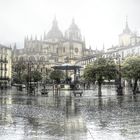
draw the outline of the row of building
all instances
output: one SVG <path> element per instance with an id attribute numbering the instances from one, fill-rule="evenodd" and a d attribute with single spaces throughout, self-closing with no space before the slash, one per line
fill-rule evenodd
<path id="1" fill-rule="evenodd" d="M 125 27 L 123 31 L 119 36 L 119 45 L 117 46 L 113 46 L 106 51 L 102 50 L 103 51 L 92 50 L 91 48 L 87 49 L 84 37 L 82 37 L 81 32 L 79 28 L 73 18 L 72 22 L 69 27 L 65 32 L 65 34 L 63 34 L 59 28 L 56 18 L 55 17 L 52 23 L 52 27 L 48 33 L 46 33 L 38 39 L 37 37 L 33 38 L 32 35 L 30 38 L 27 36 L 24 41 L 24 48 L 20 49 L 16 48 L 16 46 L 12 49 L 2 45 L 0 45 L 0 85 L 7 84 L 8 84 L 12 77 L 12 66 L 19 62 L 29 63 L 33 63 L 32 64 L 34 68 L 35 69 L 39 71 L 43 74 L 47 73 L 47 69 L 50 69 L 52 66 L 57 65 L 61 65 L 65 63 L 67 63 L 75 65 L 79 65 L 83 67 L 95 60 L 98 55 L 100 55 L 104 57 L 109 57 L 113 59 L 117 59 L 118 57 L 122 60 L 127 57 L 130 56 L 136 55 L 140 55 L 140 36 L 130 30 L 127 20 Z"/>
<path id="2" fill-rule="evenodd" d="M 106 58 L 111 58 L 116 60 L 119 59 L 122 61 L 127 57 L 139 55 L 138 56 L 140 55 L 140 36 L 135 32 L 131 31 L 128 25 L 128 22 L 126 21 L 125 27 L 123 31 L 119 36 L 119 42 L 117 46 L 113 46 L 110 48 L 108 48 L 105 52 L 104 50 L 93 54 L 94 55 L 89 56 L 79 59 L 76 63 L 77 65 L 81 65 L 85 67 L 88 64 L 95 60 L 98 55 L 99 57 L 99 55 Z"/>
<path id="3" fill-rule="evenodd" d="M 12 76 L 12 49 L 9 47 L 3 46 L 5 45 L 0 45 L 0 87 L 4 87 L 9 83 L 10 83 Z"/>

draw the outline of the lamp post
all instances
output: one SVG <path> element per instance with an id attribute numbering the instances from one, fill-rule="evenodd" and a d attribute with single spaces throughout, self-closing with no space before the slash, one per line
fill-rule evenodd
<path id="1" fill-rule="evenodd" d="M 27 79 L 27 93 L 29 93 L 30 89 L 30 65 L 28 61 L 27 66 L 28 73 L 27 71 L 28 74 Z"/>
<path id="2" fill-rule="evenodd" d="M 1 56 L 0 63 L 0 87 L 2 90 L 2 58 Z"/>
<path id="3" fill-rule="evenodd" d="M 123 88 L 121 83 L 122 79 L 121 70 L 120 57 L 121 57 L 118 53 L 117 57 L 118 61 L 118 77 L 117 90 L 117 94 L 119 95 L 123 95 Z"/>
<path id="4" fill-rule="evenodd" d="M 5 56 L 4 60 L 4 64 L 5 62 L 4 67 L 4 73 L 5 85 L 4 84 L 6 90 L 7 87 L 7 81 L 8 83 L 7 79 L 6 74 L 7 76 L 7 60 Z"/>
<path id="5" fill-rule="evenodd" d="M 27 88 L 28 92 L 27 90 L 28 93 L 32 92 L 32 88 L 31 81 L 32 83 L 31 70 L 31 65 L 32 65 L 34 64 L 30 61 L 28 61 L 28 80 L 27 84 L 28 84 Z"/>

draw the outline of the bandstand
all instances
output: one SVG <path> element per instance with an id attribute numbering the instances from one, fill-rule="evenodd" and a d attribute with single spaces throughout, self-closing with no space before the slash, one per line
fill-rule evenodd
<path id="1" fill-rule="evenodd" d="M 65 79 L 65 83 L 61 84 L 61 88 L 68 89 L 70 89 L 70 86 L 72 83 L 74 84 L 77 82 L 80 76 L 80 69 L 83 67 L 76 65 L 74 65 L 67 63 L 64 64 L 51 67 L 55 70 L 61 70 L 65 71 L 66 78 Z M 68 71 L 73 71 L 74 77 L 73 81 L 72 82 L 71 84 L 71 81 L 69 84 L 68 77 Z"/>

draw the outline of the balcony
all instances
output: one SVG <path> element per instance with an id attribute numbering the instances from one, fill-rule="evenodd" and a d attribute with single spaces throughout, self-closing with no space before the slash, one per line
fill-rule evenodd
<path id="1" fill-rule="evenodd" d="M 0 68 L 1 71 L 7 71 L 7 68 Z"/>
<path id="2" fill-rule="evenodd" d="M 0 63 L 8 63 L 8 60 L 6 59 L 0 59 Z"/>
<path id="3" fill-rule="evenodd" d="M 9 80 L 9 77 L 0 77 L 0 80 Z"/>

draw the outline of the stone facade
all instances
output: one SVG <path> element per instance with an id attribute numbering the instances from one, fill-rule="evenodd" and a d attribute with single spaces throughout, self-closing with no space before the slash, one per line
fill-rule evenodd
<path id="1" fill-rule="evenodd" d="M 35 39 L 26 37 L 24 43 L 24 48 L 22 49 L 18 49 L 14 48 L 13 53 L 13 62 L 22 61 L 31 61 L 37 65 L 36 67 L 39 67 L 41 72 L 41 67 L 50 68 L 55 65 L 60 65 L 67 62 L 67 63 L 74 64 L 75 64 L 75 62 L 84 56 L 90 55 L 94 52 L 90 49 L 86 49 L 85 42 L 85 41 L 82 37 L 80 30 L 76 24 L 75 23 L 74 18 L 69 28 L 66 30 L 64 36 L 63 34 L 60 30 L 58 26 L 58 24 L 56 18 L 53 20 L 52 27 L 48 33 L 44 33 L 43 37 L 41 37 L 38 40 L 36 36 Z"/>
<path id="2" fill-rule="evenodd" d="M 12 49 L 2 45 L 0 45 L 0 87 L 4 87 L 7 86 L 8 82 L 10 84 L 12 72 L 12 58 L 11 60 L 12 56 Z"/>
<path id="3" fill-rule="evenodd" d="M 119 36 L 119 45 L 117 46 L 123 47 L 136 46 L 140 44 L 140 38 L 139 34 L 138 36 L 136 32 L 132 32 L 129 27 L 128 24 L 127 20 L 126 23 L 125 27 L 123 31 Z"/>
<path id="4" fill-rule="evenodd" d="M 86 65 L 87 65 L 93 62 L 98 56 L 102 56 L 102 57 L 114 59 L 116 61 L 118 61 L 119 58 L 121 61 L 122 62 L 126 58 L 132 56 L 140 56 L 140 36 L 134 32 L 131 31 L 128 25 L 128 24 L 127 20 L 126 23 L 125 27 L 123 31 L 119 36 L 119 44 L 117 46 L 113 46 L 105 51 L 96 52 L 94 55 L 83 57 L 83 58 L 78 60 L 76 63 L 78 65 L 82 65 L 85 69 Z"/>
<path id="5" fill-rule="evenodd" d="M 121 60 L 123 60 L 128 57 L 138 55 L 140 55 L 140 36 L 135 33 L 137 32 L 132 32 L 129 27 L 127 22 L 126 20 L 126 24 L 125 29 L 124 29 L 122 34 L 120 35 L 119 36 L 119 45 L 117 46 L 113 46 L 106 51 L 108 52 L 104 53 L 105 58 L 106 57 L 117 58 L 119 56 Z"/>
<path id="6" fill-rule="evenodd" d="M 121 47 L 126 46 L 130 45 L 131 41 L 131 36 L 132 38 L 133 34 L 129 28 L 128 23 L 126 20 L 126 25 L 123 31 L 119 36 L 119 46 L 123 46 Z"/>

